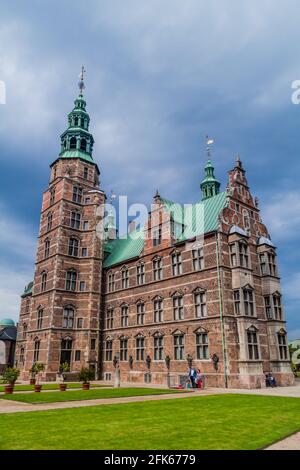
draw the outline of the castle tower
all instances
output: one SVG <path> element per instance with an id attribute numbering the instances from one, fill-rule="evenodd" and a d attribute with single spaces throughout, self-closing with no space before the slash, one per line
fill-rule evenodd
<path id="1" fill-rule="evenodd" d="M 83 95 L 83 72 L 79 84 L 80 92 L 73 109 L 68 116 L 68 127 L 61 137 L 61 151 L 58 158 L 50 165 L 51 171 L 48 188 L 43 194 L 34 279 L 32 287 L 22 298 L 16 357 L 17 365 L 21 370 L 21 379 L 27 379 L 33 363 L 38 361 L 45 365 L 44 379 L 54 380 L 62 363 L 67 363 L 71 372 L 78 372 L 82 366 L 92 366 L 97 374 L 99 355 L 99 320 L 102 264 L 102 240 L 98 233 L 104 209 L 105 195 L 99 187 L 99 169 L 92 156 L 94 139 L 89 130 L 90 120 Z"/>

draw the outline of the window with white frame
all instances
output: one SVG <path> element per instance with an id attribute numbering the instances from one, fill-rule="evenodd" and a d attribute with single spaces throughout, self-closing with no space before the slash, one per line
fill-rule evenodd
<path id="1" fill-rule="evenodd" d="M 278 342 L 279 354 L 280 360 L 288 360 L 289 358 L 287 342 L 287 338 L 285 333 L 281 332 L 280 331 L 277 335 Z"/>
<path id="2" fill-rule="evenodd" d="M 80 229 L 81 218 L 81 214 L 77 211 L 71 211 L 71 215 L 70 224 L 71 228 L 78 229 Z"/>
<path id="3" fill-rule="evenodd" d="M 172 270 L 173 276 L 181 275 L 182 273 L 182 260 L 181 253 L 180 253 L 177 252 L 172 254 Z"/>
<path id="4" fill-rule="evenodd" d="M 128 339 L 126 338 L 121 338 L 120 341 L 120 361 L 127 361 L 128 359 Z"/>
<path id="5" fill-rule="evenodd" d="M 249 360 L 258 360 L 259 358 L 259 350 L 258 337 L 256 329 L 252 328 L 251 328 L 247 330 L 247 336 L 248 352 L 248 356 Z"/>
<path id="6" fill-rule="evenodd" d="M 159 323 L 163 322 L 163 300 L 161 299 L 155 299 L 154 302 L 154 321 L 155 323 Z"/>
<path id="7" fill-rule="evenodd" d="M 46 290 L 47 286 L 47 272 L 43 272 L 41 276 L 41 291 L 44 292 Z"/>
<path id="8" fill-rule="evenodd" d="M 163 276 L 162 261 L 163 260 L 159 257 L 156 257 L 153 261 L 153 277 L 154 281 L 157 281 L 162 280 Z"/>
<path id="9" fill-rule="evenodd" d="M 112 361 L 113 351 L 113 341 L 111 340 L 107 340 L 105 343 L 105 360 L 108 361 Z"/>
<path id="10" fill-rule="evenodd" d="M 261 274 L 261 275 L 265 275 L 267 274 L 267 270 L 266 257 L 265 253 L 263 253 L 259 255 L 260 266 Z"/>
<path id="11" fill-rule="evenodd" d="M 143 302 L 139 302 L 137 305 L 137 323 L 138 325 L 142 325 L 144 324 L 145 316 L 145 306 Z"/>
<path id="12" fill-rule="evenodd" d="M 174 356 L 175 360 L 183 360 L 184 358 L 184 334 L 177 334 L 173 336 L 174 346 Z"/>
<path id="13" fill-rule="evenodd" d="M 145 338 L 143 337 L 137 337 L 136 340 L 136 360 L 139 361 L 143 361 L 145 357 Z"/>
<path id="14" fill-rule="evenodd" d="M 123 268 L 121 272 L 122 286 L 123 290 L 124 289 L 129 287 L 129 272 L 128 268 Z"/>
<path id="15" fill-rule="evenodd" d="M 73 192 L 72 201 L 76 203 L 81 203 L 82 201 L 83 189 L 81 187 L 75 186 L 73 188 Z"/>
<path id="16" fill-rule="evenodd" d="M 77 283 L 77 272 L 73 270 L 68 270 L 66 274 L 66 290 L 71 291 L 76 291 Z"/>
<path id="17" fill-rule="evenodd" d="M 204 267 L 204 250 L 202 246 L 201 248 L 195 249 L 192 250 L 193 268 L 195 271 L 202 270 Z"/>
<path id="18" fill-rule="evenodd" d="M 44 312 L 42 308 L 39 308 L 37 314 L 37 329 L 42 329 L 43 323 L 43 318 Z"/>
<path id="19" fill-rule="evenodd" d="M 53 214 L 51 213 L 50 212 L 47 216 L 47 231 L 50 231 L 52 228 Z"/>
<path id="20" fill-rule="evenodd" d="M 79 257 L 78 256 L 79 244 L 79 240 L 76 238 L 71 237 L 69 240 L 69 244 L 68 251 L 69 256 Z"/>
<path id="21" fill-rule="evenodd" d="M 236 243 L 233 243 L 229 245 L 230 255 L 231 265 L 232 267 L 236 267 L 237 265 L 237 256 Z"/>
<path id="22" fill-rule="evenodd" d="M 24 347 L 21 347 L 20 352 L 20 363 L 23 364 L 24 364 L 25 360 L 25 351 Z"/>
<path id="23" fill-rule="evenodd" d="M 281 298 L 280 294 L 275 293 L 274 295 L 273 293 L 273 298 L 274 314 L 274 318 L 277 320 L 282 320 L 282 309 Z"/>
<path id="24" fill-rule="evenodd" d="M 159 227 L 155 227 L 153 230 L 153 246 L 159 246 L 161 244 L 162 240 L 162 229 L 161 224 Z"/>
<path id="25" fill-rule="evenodd" d="M 128 325 L 128 306 L 126 305 L 122 305 L 121 310 L 121 327 L 127 327 Z"/>
<path id="26" fill-rule="evenodd" d="M 234 293 L 234 307 L 235 313 L 236 315 L 240 315 L 241 313 L 240 294 L 240 292 L 239 290 L 235 290 Z"/>
<path id="27" fill-rule="evenodd" d="M 268 296 L 264 296 L 265 311 L 267 319 L 271 320 L 273 317 L 272 312 L 271 297 L 269 294 Z"/>
<path id="28" fill-rule="evenodd" d="M 74 322 L 74 309 L 71 307 L 65 307 L 63 311 L 63 328 L 73 328 Z"/>
<path id="29" fill-rule="evenodd" d="M 34 342 L 34 349 L 33 362 L 37 362 L 39 361 L 40 347 L 40 340 L 38 339 L 37 338 Z"/>
<path id="30" fill-rule="evenodd" d="M 109 308 L 106 313 L 106 329 L 111 329 L 113 328 L 114 318 L 114 312 L 113 308 Z"/>
<path id="31" fill-rule="evenodd" d="M 196 335 L 196 345 L 197 355 L 197 359 L 201 360 L 205 360 L 209 359 L 208 336 L 207 332 L 197 332 Z"/>
<path id="32" fill-rule="evenodd" d="M 249 267 L 249 249 L 247 243 L 243 242 L 238 242 L 239 252 L 240 266 L 247 268 Z"/>
<path id="33" fill-rule="evenodd" d="M 160 361 L 164 359 L 164 340 L 163 336 L 159 335 L 155 335 L 153 338 L 154 350 L 154 360 L 156 361 Z"/>
<path id="34" fill-rule="evenodd" d="M 114 292 L 115 288 L 115 274 L 113 273 L 109 273 L 108 278 L 108 291 L 109 293 Z"/>
<path id="35" fill-rule="evenodd" d="M 175 321 L 178 320 L 183 320 L 184 318 L 183 295 L 175 295 L 173 298 L 173 316 Z"/>
<path id="36" fill-rule="evenodd" d="M 194 298 L 195 308 L 196 318 L 201 318 L 207 316 L 206 296 L 206 292 L 202 291 L 200 293 L 200 291 L 194 293 Z"/>
<path id="37" fill-rule="evenodd" d="M 142 263 L 141 263 L 137 265 L 137 284 L 139 285 L 143 285 L 145 282 L 145 265 Z"/>
<path id="38" fill-rule="evenodd" d="M 272 276 L 277 276 L 276 256 L 273 252 L 272 252 L 268 252 L 267 257 L 268 255 L 268 262 L 269 274 Z"/>
<path id="39" fill-rule="evenodd" d="M 244 303 L 244 311 L 246 316 L 254 316 L 254 294 L 252 290 L 248 289 L 243 289 Z"/>
<path id="40" fill-rule="evenodd" d="M 46 239 L 44 245 L 44 258 L 48 258 L 50 254 L 50 240 L 48 239 Z"/>

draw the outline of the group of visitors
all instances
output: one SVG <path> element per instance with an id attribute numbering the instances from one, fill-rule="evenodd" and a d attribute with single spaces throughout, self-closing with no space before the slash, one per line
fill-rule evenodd
<path id="1" fill-rule="evenodd" d="M 269 374 L 266 374 L 265 378 L 266 382 L 266 387 L 276 387 L 277 385 L 277 383 L 275 378 L 271 373 L 267 373 Z"/>
<path id="2" fill-rule="evenodd" d="M 201 374 L 200 369 L 190 368 L 189 373 L 189 379 L 186 384 L 187 388 L 193 387 L 191 388 L 203 388 L 203 377 Z"/>

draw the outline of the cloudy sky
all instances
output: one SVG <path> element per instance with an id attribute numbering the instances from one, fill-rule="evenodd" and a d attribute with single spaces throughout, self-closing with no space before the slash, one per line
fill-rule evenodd
<path id="1" fill-rule="evenodd" d="M 200 198 L 199 184 L 202 178 L 205 159 L 204 135 L 208 134 L 215 139 L 213 154 L 217 176 L 225 187 L 227 170 L 231 168 L 237 152 L 241 154 L 253 194 L 260 198 L 263 218 L 278 248 L 286 311 L 291 338 L 300 337 L 300 268 L 299 231 L 300 227 L 299 150 L 300 106 L 291 103 L 292 82 L 300 78 L 299 41 L 299 25 L 300 5 L 298 0 L 147 0 L 90 0 L 14 1 L 2 0 L 0 24 L 0 79 L 6 83 L 6 105 L 0 104 L 1 177 L 0 192 L 0 317 L 18 317 L 19 296 L 27 282 L 31 280 L 42 193 L 48 183 L 49 165 L 58 155 L 60 147 L 59 135 L 65 130 L 67 113 L 72 109 L 81 64 L 87 69 L 86 96 L 95 142 L 94 158 L 101 168 L 103 188 L 107 191 L 113 189 L 118 194 L 128 194 L 131 202 L 150 202 L 157 186 L 162 196 L 182 202 L 194 202 Z"/>

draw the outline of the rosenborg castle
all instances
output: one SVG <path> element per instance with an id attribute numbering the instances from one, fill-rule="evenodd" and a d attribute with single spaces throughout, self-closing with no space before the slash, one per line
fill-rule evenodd
<path id="1" fill-rule="evenodd" d="M 191 364 L 201 370 L 208 386 L 248 388 L 265 387 L 265 373 L 272 372 L 280 385 L 293 384 L 293 376 L 290 370 L 287 335 L 275 246 L 261 218 L 257 200 L 251 195 L 242 161 L 238 157 L 233 168 L 229 171 L 227 189 L 221 193 L 211 160 L 207 162 L 199 193 L 199 202 L 188 209 L 155 193 L 146 225 L 141 228 L 129 226 L 127 238 L 118 238 L 113 216 L 105 217 L 105 196 L 99 180 L 100 171 L 92 156 L 94 140 L 89 130 L 90 120 L 81 88 L 73 110 L 68 116 L 67 130 L 61 135 L 61 152 L 51 164 L 50 181 L 43 194 L 34 278 L 22 295 L 16 347 L 16 364 L 21 370 L 21 379 L 28 379 L 33 362 L 39 361 L 45 364 L 43 380 L 55 380 L 61 364 L 67 362 L 71 373 L 77 373 L 84 365 L 94 369 L 96 378 L 109 381 L 113 379 L 115 367 L 120 368 L 121 382 L 177 385 L 184 379 Z"/>

